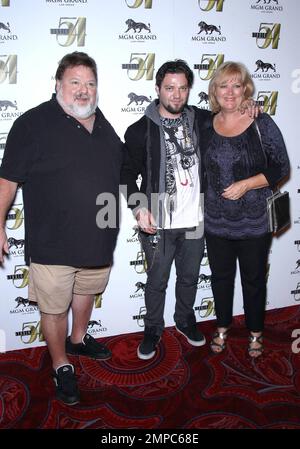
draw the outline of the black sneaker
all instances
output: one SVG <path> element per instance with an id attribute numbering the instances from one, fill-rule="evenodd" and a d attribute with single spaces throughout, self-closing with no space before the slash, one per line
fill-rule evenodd
<path id="1" fill-rule="evenodd" d="M 60 367 L 54 371 L 53 375 L 53 379 L 56 386 L 56 398 L 64 403 L 68 405 L 74 405 L 80 402 L 80 396 L 75 375 L 74 367 L 70 364 L 67 364 Z"/>
<path id="2" fill-rule="evenodd" d="M 82 343 L 73 344 L 71 341 L 69 336 L 66 340 L 66 353 L 73 355 L 80 355 L 89 357 L 93 359 L 102 360 L 106 360 L 111 358 L 112 354 L 110 350 L 105 346 L 99 343 L 89 334 L 85 334 L 82 340 Z"/>
<path id="3" fill-rule="evenodd" d="M 146 329 L 144 333 L 144 337 L 142 342 L 139 346 L 137 350 L 137 354 L 139 359 L 146 360 L 150 359 L 154 356 L 156 352 L 156 348 L 159 342 L 161 337 L 155 334 L 152 330 L 148 330 Z"/>
<path id="4" fill-rule="evenodd" d="M 201 346 L 205 345 L 206 341 L 205 337 L 197 328 L 197 327 L 196 323 L 191 325 L 184 327 L 177 325 L 176 326 L 176 330 L 183 335 L 184 335 L 188 342 L 193 346 Z"/>

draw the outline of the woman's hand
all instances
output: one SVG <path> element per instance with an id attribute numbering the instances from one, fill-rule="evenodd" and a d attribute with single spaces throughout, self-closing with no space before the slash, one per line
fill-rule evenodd
<path id="1" fill-rule="evenodd" d="M 248 181 L 247 179 L 235 182 L 228 187 L 224 189 L 223 194 L 222 192 L 222 197 L 229 200 L 235 200 L 239 199 L 249 190 Z"/>

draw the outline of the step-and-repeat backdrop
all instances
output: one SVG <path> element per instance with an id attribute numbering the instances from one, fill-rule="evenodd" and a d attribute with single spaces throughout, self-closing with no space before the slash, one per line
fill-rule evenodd
<path id="1" fill-rule="evenodd" d="M 64 54 L 77 50 L 87 52 L 97 61 L 99 73 L 99 105 L 122 139 L 127 127 L 141 117 L 150 101 L 155 98 L 155 72 L 166 59 L 184 58 L 195 73 L 195 83 L 190 96 L 190 103 L 208 110 L 207 92 L 208 83 L 215 69 L 225 60 L 237 60 L 246 64 L 256 85 L 255 97 L 281 128 L 292 163 L 292 176 L 285 188 L 290 191 L 292 210 L 292 226 L 284 235 L 273 242 L 269 262 L 267 308 L 271 309 L 296 304 L 300 299 L 300 232 L 299 133 L 300 65 L 299 56 L 300 28 L 300 0 L 0 0 L 0 160 L 3 154 L 7 135 L 15 119 L 27 110 L 48 99 L 54 91 L 54 76 L 58 62 Z M 142 331 L 145 310 L 144 293 L 146 278 L 144 254 L 141 250 L 131 214 L 122 199 L 122 222 L 109 285 L 103 295 L 95 297 L 94 308 L 88 331 L 95 337 Z M 8 214 L 6 227 L 9 240 L 9 255 L 0 271 L 0 351 L 43 345 L 39 311 L 28 299 L 28 268 L 24 263 L 24 218 L 21 188 Z M 198 322 L 215 318 L 214 305 L 210 282 L 211 274 L 206 254 L 200 270 L 195 311 Z M 175 274 L 172 270 L 168 289 L 165 313 L 166 326 L 173 326 L 174 292 Z M 239 277 L 236 284 L 234 315 L 244 312 Z"/>

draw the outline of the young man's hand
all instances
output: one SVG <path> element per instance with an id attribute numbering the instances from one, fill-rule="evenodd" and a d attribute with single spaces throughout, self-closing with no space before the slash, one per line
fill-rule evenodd
<path id="1" fill-rule="evenodd" d="M 135 217 L 137 221 L 139 227 L 143 232 L 151 234 L 155 234 L 157 231 L 157 227 L 153 216 L 149 210 L 145 208 L 140 208 L 142 209 L 139 209 Z"/>

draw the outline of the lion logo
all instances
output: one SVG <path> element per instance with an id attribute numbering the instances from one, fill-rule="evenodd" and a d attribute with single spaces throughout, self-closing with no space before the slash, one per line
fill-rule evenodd
<path id="1" fill-rule="evenodd" d="M 206 36 L 209 32 L 210 36 L 213 32 L 217 32 L 219 34 L 221 34 L 221 31 L 220 26 L 218 27 L 212 24 L 206 24 L 206 22 L 202 21 L 200 21 L 198 25 L 200 29 L 198 33 L 199 34 L 203 31 L 205 31 Z"/>
<path id="2" fill-rule="evenodd" d="M 152 100 L 150 96 L 149 98 L 143 95 L 138 95 L 132 92 L 128 94 L 129 102 L 127 106 L 128 106 L 135 101 L 136 105 L 141 105 L 145 102 L 151 103 Z"/>
<path id="3" fill-rule="evenodd" d="M 272 65 L 271 63 L 265 63 L 261 60 L 260 59 L 255 62 L 255 63 L 257 67 L 255 71 L 256 73 L 258 70 L 262 70 L 262 72 L 268 72 L 269 69 L 272 69 L 274 73 L 275 72 L 276 72 L 275 64 Z"/>
<path id="4" fill-rule="evenodd" d="M 12 32 L 11 31 L 10 28 L 10 24 L 7 22 L 6 26 L 4 23 L 0 22 L 0 29 L 2 29 L 9 32 L 8 33 Z"/>
<path id="5" fill-rule="evenodd" d="M 23 248 L 25 241 L 24 239 L 16 239 L 12 237 L 9 237 L 8 240 L 8 245 L 9 249 L 14 246 L 15 246 L 16 249 L 21 248 Z"/>
<path id="6" fill-rule="evenodd" d="M 140 22 L 136 22 L 132 19 L 127 19 L 126 22 L 125 22 L 128 28 L 127 29 L 125 32 L 126 33 L 132 29 L 133 29 L 136 34 L 137 30 L 139 34 L 143 28 L 145 30 L 149 33 L 151 33 L 150 24 L 149 22 L 147 26 L 145 23 Z"/>
<path id="7" fill-rule="evenodd" d="M 208 94 L 207 94 L 203 91 L 202 91 L 197 95 L 199 96 L 199 100 L 198 104 L 202 103 L 200 102 L 205 102 L 207 104 L 209 103 L 209 99 Z"/>
<path id="8" fill-rule="evenodd" d="M 6 108 L 4 110 L 5 112 L 8 108 L 9 107 L 16 109 L 18 109 L 17 106 L 16 100 L 13 104 L 11 101 L 5 100 L 0 100 L 0 111 L 2 111 L 2 108 Z"/>

